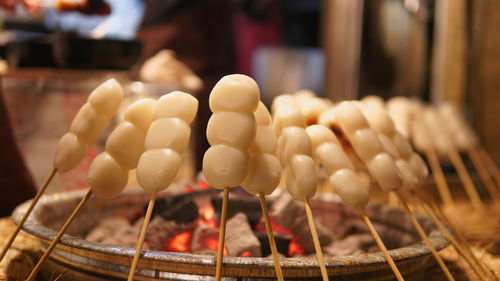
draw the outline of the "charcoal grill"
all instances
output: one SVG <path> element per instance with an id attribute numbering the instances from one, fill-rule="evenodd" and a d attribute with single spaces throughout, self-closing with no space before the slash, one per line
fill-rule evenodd
<path id="1" fill-rule="evenodd" d="M 100 220 L 105 217 L 118 215 L 130 218 L 137 215 L 149 199 L 149 193 L 138 194 L 126 194 L 110 200 L 104 200 L 92 197 L 83 209 L 52 254 L 50 261 L 41 272 L 42 280 L 52 275 L 55 270 L 66 271 L 59 280 L 125 280 L 133 257 L 134 249 L 87 241 L 81 238 Z M 139 263 L 136 280 L 213 280 L 216 256 L 184 253 L 177 253 L 146 250 Z M 418 237 L 402 211 L 391 209 L 385 206 L 369 205 L 366 211 L 375 223 L 384 225 L 389 229 L 393 229 L 402 235 L 414 236 L 413 243 L 389 250 L 406 281 L 423 280 L 426 269 L 433 261 L 431 254 L 427 247 L 419 241 Z M 76 191 L 67 193 L 60 193 L 44 196 L 24 226 L 24 230 L 41 240 L 42 249 L 46 248 L 73 208 L 78 204 L 84 193 Z M 382 254 L 378 253 L 328 257 L 325 261 L 329 275 L 336 281 L 349 280 L 393 280 L 394 276 Z M 224 257 L 223 280 L 275 280 L 274 264 L 272 258 L 249 257 Z M 356 211 L 340 203 L 336 197 L 329 194 L 319 194 L 311 201 L 316 217 L 326 225 L 335 217 L 342 217 L 347 219 L 360 220 Z M 292 257 L 282 259 L 282 269 L 287 280 L 321 280 L 321 275 L 315 257 Z M 445 248 L 449 243 L 424 216 L 419 218 L 430 238 L 431 242 L 438 250 Z M 13 214 L 13 219 L 17 224 L 28 206 L 27 202 L 19 206 Z M 194 191 L 188 195 L 197 198 L 212 196 L 216 193 L 205 191 Z M 380 234 L 389 246 L 391 241 L 398 238 L 385 236 Z"/>

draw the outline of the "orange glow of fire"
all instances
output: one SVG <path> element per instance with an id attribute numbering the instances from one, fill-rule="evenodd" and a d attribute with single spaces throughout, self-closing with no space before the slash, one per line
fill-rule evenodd
<path id="1" fill-rule="evenodd" d="M 218 225 L 214 218 L 215 218 L 215 212 L 212 206 L 210 205 L 206 205 L 204 206 L 199 208 L 199 213 L 198 224 L 202 224 L 215 228 L 217 228 Z"/>
<path id="2" fill-rule="evenodd" d="M 250 251 L 245 251 L 241 253 L 240 256 L 241 257 L 251 257 L 252 256 Z"/>
<path id="3" fill-rule="evenodd" d="M 208 249 L 213 250 L 211 251 L 217 252 L 218 250 L 218 244 L 219 246 L 218 240 L 214 239 L 207 239 L 205 243 L 206 243 Z M 228 253 L 226 248 L 224 246 L 223 252 L 223 256 L 228 256 Z"/>
<path id="4" fill-rule="evenodd" d="M 299 254 L 304 254 L 304 251 L 298 240 L 298 236 L 294 236 L 290 242 L 288 252 L 288 256 L 293 256 Z M 277 222 L 272 219 L 270 220 L 273 231 L 273 233 L 284 234 L 292 234 L 291 230 L 288 229 L 282 226 Z M 256 229 L 257 230 L 262 232 L 266 232 L 266 229 L 264 219 L 262 218 L 260 222 L 257 224 Z"/>
<path id="5" fill-rule="evenodd" d="M 303 254 L 304 252 L 304 251 L 300 244 L 297 240 L 297 236 L 293 237 L 289 245 L 288 254 L 289 256 L 293 256 L 297 254 Z"/>
<path id="6" fill-rule="evenodd" d="M 270 219 L 271 225 L 273 232 L 273 233 L 286 234 L 291 234 L 291 231 L 282 226 L 274 220 L 272 219 Z M 265 223 L 263 218 L 261 218 L 260 222 L 257 224 L 256 229 L 257 230 L 262 232 L 266 232 L 267 231 L 266 228 Z"/>
<path id="7" fill-rule="evenodd" d="M 191 241 L 193 234 L 193 229 L 190 229 L 177 234 L 166 242 L 162 250 L 172 252 L 187 252 L 191 251 Z M 219 226 L 213 206 L 208 202 L 199 206 L 199 216 L 196 223 L 205 225 L 209 227 L 218 229 Z M 218 251 L 218 237 L 215 232 L 214 235 L 209 238 L 203 239 L 202 243 L 206 249 L 216 252 Z M 292 256 L 305 253 L 297 239 L 297 237 L 293 237 L 289 245 L 288 255 Z M 271 225 L 274 233 L 283 234 L 291 234 L 292 231 L 282 226 L 277 222 L 271 218 Z M 262 218 L 255 228 L 256 231 L 266 232 L 265 224 L 263 218 Z M 206 189 L 210 187 L 206 182 L 199 181 L 198 184 L 199 189 Z M 238 256 L 243 257 L 251 257 L 252 255 L 250 251 L 244 251 Z M 191 186 L 186 186 L 186 192 L 193 192 L 195 188 Z M 223 253 L 224 256 L 228 256 L 227 248 L 224 248 Z"/>
<path id="8" fill-rule="evenodd" d="M 190 242 L 192 234 L 192 232 L 190 231 L 185 231 L 176 235 L 165 243 L 165 247 L 161 250 L 172 252 L 186 252 L 190 251 Z"/>
<path id="9" fill-rule="evenodd" d="M 192 230 L 187 230 L 176 235 L 170 239 L 165 243 L 165 247 L 161 250 L 167 251 L 174 252 L 187 252 L 191 250 L 190 246 L 192 237 Z M 197 224 L 201 224 L 206 225 L 213 228 L 218 228 L 218 224 L 215 219 L 216 215 L 213 207 L 209 204 L 206 204 L 199 207 L 199 217 L 197 220 Z M 218 250 L 218 236 L 213 238 L 207 238 L 203 243 L 207 249 L 217 252 Z M 226 247 L 223 252 L 224 257 L 228 255 Z"/>

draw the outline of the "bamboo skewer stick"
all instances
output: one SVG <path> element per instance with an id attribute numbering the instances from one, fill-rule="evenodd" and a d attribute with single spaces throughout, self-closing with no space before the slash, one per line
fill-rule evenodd
<path id="1" fill-rule="evenodd" d="M 82 208 L 88 200 L 92 194 L 91 188 L 89 189 L 85 196 L 81 200 L 77 206 L 73 211 L 60 230 L 47 249 L 44 254 L 38 262 L 35 267 L 31 272 L 29 276 L 25 281 L 33 281 L 43 265 L 46 260 L 50 255 L 54 249 L 57 245 L 61 238 L 69 227 Z"/>
<path id="2" fill-rule="evenodd" d="M 410 220 L 424 242 L 430 250 L 439 265 L 443 271 L 445 275 L 449 281 L 453 281 L 455 280 L 441 257 L 431 243 L 427 235 L 414 215 L 410 210 L 406 202 L 399 192 L 395 191 L 396 195 L 402 204 L 403 208 L 406 212 Z"/>
<path id="3" fill-rule="evenodd" d="M 9 238 L 2 251 L 0 254 L 0 262 L 2 261 L 6 254 L 8 250 L 12 245 L 19 232 L 23 226 L 29 216 L 37 203 L 41 197 L 44 193 L 50 183 L 57 172 L 57 168 L 53 168 L 53 169 L 50 173 L 40 189 L 39 190 L 36 195 L 32 200 L 30 204 L 22 218 L 18 224 L 16 228 Z"/>
<path id="4" fill-rule="evenodd" d="M 285 280 L 284 279 L 280 263 L 279 256 L 276 245 L 269 216 L 268 208 L 267 207 L 264 193 L 260 193 L 259 195 L 261 203 L 262 210 L 264 217 L 269 241 L 275 265 L 275 269 L 277 274 L 277 279 L 281 281 Z"/>
<path id="5" fill-rule="evenodd" d="M 227 186 L 224 190 L 223 200 L 222 204 L 221 217 L 218 248 L 217 256 L 216 271 L 215 277 L 216 281 L 220 281 L 222 276 L 222 272 L 223 252 L 224 248 L 226 227 L 227 215 L 228 203 L 229 189 Z"/>
<path id="6" fill-rule="evenodd" d="M 467 252 L 482 269 L 485 273 L 494 275 L 491 271 L 486 264 L 480 262 L 480 261 L 471 250 L 471 247 L 462 233 L 448 218 L 443 211 L 430 195 L 425 198 L 429 198 L 430 206 L 434 211 L 446 224 L 452 228 L 453 232 L 456 236 L 456 240 L 460 243 Z"/>
<path id="7" fill-rule="evenodd" d="M 323 281 L 328 281 L 329 279 L 325 264 L 323 255 L 316 228 L 314 221 L 312 212 L 310 204 L 309 198 L 304 199 L 304 205 L 311 234 L 316 252 L 317 259 L 320 269 Z"/>
<path id="8" fill-rule="evenodd" d="M 484 147 L 480 147 L 476 149 L 483 160 L 490 173 L 495 180 L 497 187 L 500 187 L 500 171 L 498 167 L 489 154 Z"/>
<path id="9" fill-rule="evenodd" d="M 433 197 L 429 194 L 423 189 L 421 189 L 420 192 L 420 196 L 425 199 L 429 206 L 434 210 L 435 214 L 437 214 L 439 218 L 452 228 L 453 232 L 457 235 L 461 233 L 458 230 L 451 222 L 447 217 L 442 209 Z M 461 243 L 468 248 L 470 248 L 470 246 L 466 243 Z M 463 241 L 466 241 L 464 237 Z"/>
<path id="10" fill-rule="evenodd" d="M 377 232 L 368 216 L 367 216 L 365 211 L 362 207 L 358 207 L 357 209 L 361 217 L 368 227 L 368 228 L 377 244 L 384 256 L 392 270 L 398 281 L 404 281 L 404 279 L 384 244 Z"/>
<path id="11" fill-rule="evenodd" d="M 151 194 L 150 200 L 148 206 L 145 216 L 143 224 L 136 247 L 135 252 L 128 276 L 128 281 L 133 281 L 138 263 L 139 259 L 141 255 L 143 245 L 147 231 L 152 215 L 157 196 L 158 191 L 154 190 Z"/>
<path id="12" fill-rule="evenodd" d="M 277 280 L 281 281 L 285 280 L 284 279 L 281 267 L 278 253 L 273 233 L 268 210 L 265 198 L 265 194 L 263 193 L 259 193 L 259 195 L 262 211 L 265 221 L 266 229 L 274 262 L 277 278 Z"/>
<path id="13" fill-rule="evenodd" d="M 425 154 L 431 168 L 432 174 L 435 182 L 442 201 L 444 205 L 449 206 L 455 206 L 455 204 L 452 197 L 445 177 L 440 165 L 439 160 L 434 149 L 429 149 Z"/>
<path id="14" fill-rule="evenodd" d="M 486 167 L 481 158 L 481 156 L 477 150 L 475 149 L 471 149 L 467 150 L 468 155 L 472 162 L 484 185 L 488 191 L 493 201 L 494 202 L 498 202 L 499 198 L 499 193 L 495 184 L 489 174 Z"/>
<path id="15" fill-rule="evenodd" d="M 448 219 L 443 210 L 436 200 L 424 189 L 421 189 L 420 192 L 421 196 L 426 199 L 430 206 L 441 219 L 443 221 L 452 228 L 453 232 L 456 234 L 461 236 L 463 241 L 466 242 L 466 238 L 462 236 L 460 231 L 456 228 L 454 224 L 453 225 L 449 219 Z M 470 247 L 467 243 L 461 243 L 468 246 L 467 247 L 467 248 L 471 248 Z"/>
<path id="16" fill-rule="evenodd" d="M 460 230 L 453 224 L 451 222 L 445 214 L 441 208 L 441 207 L 431 195 L 424 189 L 420 189 L 418 193 L 424 200 L 420 200 L 428 205 L 434 212 L 437 216 L 439 218 L 451 228 L 453 232 L 456 236 L 456 240 L 469 255 L 474 261 L 481 268 L 483 273 L 488 274 L 492 274 L 492 271 L 488 269 L 487 265 L 480 262 L 478 258 L 473 253 L 470 246 Z"/>
<path id="17" fill-rule="evenodd" d="M 471 257 L 468 254 L 458 242 L 446 228 L 443 224 L 439 219 L 433 210 L 426 204 L 424 200 L 421 200 L 421 204 L 425 211 L 432 219 L 439 229 L 445 236 L 453 245 L 458 253 L 463 257 L 481 281 L 488 281 L 483 275 L 486 273 L 481 271 L 484 269 L 478 264 L 476 264 L 476 261 Z"/>
<path id="18" fill-rule="evenodd" d="M 477 190 L 463 162 L 460 155 L 457 150 L 457 149 L 453 148 L 449 151 L 448 155 L 453 164 L 453 165 L 456 170 L 461 181 L 470 200 L 473 207 L 477 210 L 484 210 L 484 206 L 477 192 Z"/>

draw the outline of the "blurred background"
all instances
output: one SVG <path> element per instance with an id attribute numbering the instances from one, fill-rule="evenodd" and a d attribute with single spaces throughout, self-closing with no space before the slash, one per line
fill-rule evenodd
<path id="1" fill-rule="evenodd" d="M 17 144 L 36 182 L 41 182 L 51 169 L 52 154 L 59 138 L 67 129 L 73 117 L 92 89 L 109 77 L 117 77 L 124 87 L 129 101 L 145 96 L 158 96 L 177 89 L 192 93 L 201 101 L 197 124 L 197 136 L 193 144 L 194 172 L 199 170 L 201 156 L 207 147 L 203 129 L 211 113 L 207 106 L 210 89 L 224 74 L 239 73 L 250 75 L 260 84 L 263 101 L 269 104 L 273 96 L 306 88 L 333 100 L 356 99 L 366 95 L 378 95 L 386 99 L 398 95 L 416 97 L 429 102 L 454 101 L 464 104 L 467 116 L 481 138 L 485 147 L 500 161 L 500 131 L 495 127 L 500 121 L 500 33 L 500 1 L 444 0 L 437 1 L 427 0 L 217 0 L 46 0 L 0 0 L 0 55 L 1 87 Z M 57 177 L 55 190 L 86 187 L 86 171 L 91 160 L 101 150 L 96 146 L 77 170 Z"/>

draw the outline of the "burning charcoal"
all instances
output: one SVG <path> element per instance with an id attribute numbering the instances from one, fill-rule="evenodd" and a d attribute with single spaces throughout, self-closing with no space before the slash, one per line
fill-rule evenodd
<path id="1" fill-rule="evenodd" d="M 346 236 L 354 234 L 367 233 L 369 232 L 365 223 L 358 219 L 349 219 L 351 220 L 346 220 L 343 225 L 338 225 L 336 238 L 339 239 L 345 238 Z"/>
<path id="2" fill-rule="evenodd" d="M 177 234 L 189 228 L 189 225 L 180 224 L 173 220 L 166 220 L 160 216 L 156 216 L 151 222 L 149 226 L 147 231 L 146 240 L 152 250 L 159 250 L 163 248 L 168 239 L 173 237 Z"/>
<path id="3" fill-rule="evenodd" d="M 242 213 L 238 213 L 227 221 L 226 234 L 226 246 L 229 256 L 240 256 L 247 252 L 249 256 L 258 257 L 262 257 L 261 251 L 261 247 L 260 243 L 258 239 L 254 234 L 249 224 L 246 216 Z"/>
<path id="4" fill-rule="evenodd" d="M 345 238 L 341 240 L 337 240 L 332 243 L 327 247 L 325 249 L 325 254 L 336 256 L 349 255 L 362 253 L 369 248 L 375 243 L 371 235 L 367 233 L 362 234 L 356 234 L 350 235 Z"/>
<path id="5" fill-rule="evenodd" d="M 304 251 L 304 254 L 314 253 L 315 251 L 313 242 L 308 225 L 307 219 L 304 211 L 302 215 L 295 220 L 294 224 L 291 229 L 292 233 L 297 236 L 297 240 L 300 245 Z M 327 245 L 331 243 L 334 239 L 334 234 L 328 229 L 322 225 L 322 223 L 315 219 L 315 223 L 318 235 L 319 240 L 321 245 Z"/>
<path id="6" fill-rule="evenodd" d="M 274 233 L 274 237 L 276 244 L 277 249 L 280 255 L 287 256 L 289 251 L 289 245 L 292 238 L 292 235 Z M 263 256 L 267 256 L 271 255 L 271 251 L 269 243 L 269 240 L 266 232 L 255 232 L 255 234 L 259 240 L 259 241 L 261 245 L 261 251 Z"/>
<path id="7" fill-rule="evenodd" d="M 169 238 L 164 242 L 164 246 L 160 249 L 161 251 L 174 252 L 189 252 L 190 250 L 190 245 L 192 234 L 192 229 L 188 229 L 181 232 Z"/>
<path id="8" fill-rule="evenodd" d="M 248 220 L 250 225 L 252 226 L 258 223 L 262 217 L 261 206 L 258 197 L 254 196 L 243 197 L 235 196 L 230 192 L 230 201 L 228 209 L 228 219 L 231 218 L 238 213 L 244 213 Z M 218 196 L 214 196 L 212 200 L 212 204 L 217 212 L 221 211 L 222 201 L 222 196 L 220 193 Z M 270 204 L 271 203 L 266 202 L 269 208 Z"/>
<path id="9" fill-rule="evenodd" d="M 380 222 L 385 225 L 389 225 L 392 227 L 405 231 L 409 229 L 413 229 L 413 225 L 412 225 L 410 220 L 408 220 L 405 213 L 398 210 L 389 208 L 382 206 L 376 206 L 367 209 L 367 216 L 374 218 L 379 218 L 372 221 L 376 224 Z"/>
<path id="10" fill-rule="evenodd" d="M 203 254 L 214 253 L 214 256 L 217 251 L 219 232 L 219 230 L 213 227 L 203 224 L 199 224 L 195 229 L 192 236 L 191 243 L 191 252 L 198 254 Z"/>
<path id="11" fill-rule="evenodd" d="M 172 197 L 165 197 L 157 199 L 153 211 L 153 218 L 156 216 L 160 216 L 164 219 L 168 221 L 172 220 L 180 224 L 184 224 L 192 222 L 196 220 L 198 216 L 198 207 L 192 199 L 192 194 L 187 194 L 179 195 Z M 145 205 L 145 210 L 147 207 Z"/>
<path id="12" fill-rule="evenodd" d="M 310 202 L 313 210 L 317 213 L 321 214 L 322 221 L 323 225 L 331 229 L 336 233 L 338 226 L 344 224 L 345 220 L 345 204 L 335 203 L 330 201 L 316 200 L 311 200 Z M 354 214 L 358 217 L 357 213 Z"/>
<path id="13" fill-rule="evenodd" d="M 408 246 L 421 240 L 414 234 L 416 233 L 409 233 L 397 227 L 392 225 L 380 224 L 375 224 L 375 226 L 387 248 L 391 249 Z"/>
<path id="14" fill-rule="evenodd" d="M 298 202 L 292 199 L 290 195 L 286 192 L 284 192 L 277 198 L 276 198 L 270 211 L 270 217 L 276 221 L 280 225 L 287 229 L 291 229 L 295 221 L 298 216 L 305 216 L 305 211 L 302 205 Z"/>
<path id="15" fill-rule="evenodd" d="M 275 200 L 269 215 L 280 225 L 285 228 L 291 230 L 293 235 L 297 236 L 297 240 L 306 254 L 315 252 L 314 246 L 308 225 L 307 219 L 304 207 L 302 204 L 292 199 L 288 193 L 285 193 Z M 323 245 L 328 245 L 334 240 L 334 234 L 319 221 L 315 219 L 316 226 L 320 242 Z"/>

